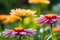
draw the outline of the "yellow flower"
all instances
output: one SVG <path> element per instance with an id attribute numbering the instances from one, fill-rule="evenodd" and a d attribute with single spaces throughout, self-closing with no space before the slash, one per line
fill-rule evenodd
<path id="1" fill-rule="evenodd" d="M 6 20 L 5 20 L 1 23 L 6 23 L 4 24 L 11 22 L 13 22 L 17 20 L 21 20 L 19 19 L 21 18 L 13 15 L 9 15 Z"/>
<path id="2" fill-rule="evenodd" d="M 36 4 L 39 3 L 37 4 L 41 3 L 46 4 L 50 4 L 49 0 L 28 0 L 29 3 L 34 4 Z"/>
<path id="3" fill-rule="evenodd" d="M 37 11 L 32 11 L 28 9 L 29 10 L 23 9 L 12 9 L 10 13 L 11 15 L 15 15 L 21 17 L 34 17 L 36 12 Z"/>

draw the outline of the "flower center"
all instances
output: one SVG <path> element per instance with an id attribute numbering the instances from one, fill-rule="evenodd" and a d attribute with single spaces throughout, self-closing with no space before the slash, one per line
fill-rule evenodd
<path id="1" fill-rule="evenodd" d="M 56 18 L 57 15 L 55 14 L 46 14 L 45 17 L 49 19 Z"/>
<path id="2" fill-rule="evenodd" d="M 20 27 L 18 28 L 14 28 L 13 30 L 17 32 L 25 31 L 24 30 L 24 28 Z"/>

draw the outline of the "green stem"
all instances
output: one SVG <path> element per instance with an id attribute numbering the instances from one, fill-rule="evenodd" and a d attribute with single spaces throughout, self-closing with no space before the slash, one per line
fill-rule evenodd
<path id="1" fill-rule="evenodd" d="M 24 24 L 24 18 L 22 18 L 22 28 Z"/>
<path id="2" fill-rule="evenodd" d="M 37 14 L 39 18 L 41 11 L 41 6 L 40 8 L 41 4 L 38 4 L 37 13 L 39 14 Z"/>
<path id="3" fill-rule="evenodd" d="M 40 36 L 40 32 L 39 33 L 40 27 L 38 26 L 37 28 L 36 35 L 34 35 L 34 39 L 32 40 L 40 40 L 40 37 L 39 38 L 38 35 Z"/>
<path id="4" fill-rule="evenodd" d="M 43 32 L 41 40 L 44 40 L 45 35 L 44 28 L 45 30 L 45 25 L 43 25 Z"/>
<path id="5" fill-rule="evenodd" d="M 21 40 L 21 38 L 20 36 L 18 40 Z"/>
<path id="6" fill-rule="evenodd" d="M 45 9 L 44 9 L 43 4 L 38 4 L 38 7 L 39 9 L 38 9 L 38 16 L 40 16 L 42 12 L 43 13 Z M 44 10 L 43 9 L 44 9 Z"/>
<path id="7" fill-rule="evenodd" d="M 17 39 L 20 40 L 21 40 L 21 38 Z"/>
<path id="8" fill-rule="evenodd" d="M 53 24 L 50 25 L 50 30 L 52 37 L 52 39 L 50 40 L 53 40 L 53 34 L 52 27 L 53 29 Z"/>
<path id="9" fill-rule="evenodd" d="M 21 34 L 18 40 L 21 40 L 22 39 L 22 35 Z"/>
<path id="10" fill-rule="evenodd" d="M 5 26 L 2 22 L 1 24 L 1 29 L 4 30 L 5 30 Z"/>

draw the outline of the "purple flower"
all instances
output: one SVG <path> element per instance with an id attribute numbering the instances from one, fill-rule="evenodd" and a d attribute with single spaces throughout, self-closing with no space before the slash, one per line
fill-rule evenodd
<path id="1" fill-rule="evenodd" d="M 37 17 L 37 21 L 39 25 L 48 24 L 49 25 L 55 22 L 56 22 L 60 21 L 60 16 L 57 16 L 57 14 L 47 14 L 45 15 L 41 15 L 38 19 Z"/>
<path id="2" fill-rule="evenodd" d="M 33 34 L 36 34 L 34 30 L 30 29 L 19 28 L 15 28 L 12 30 L 7 30 L 3 32 L 6 37 L 10 37 L 10 38 L 14 36 L 16 36 L 18 38 L 24 35 L 25 36 L 29 36 Z"/>

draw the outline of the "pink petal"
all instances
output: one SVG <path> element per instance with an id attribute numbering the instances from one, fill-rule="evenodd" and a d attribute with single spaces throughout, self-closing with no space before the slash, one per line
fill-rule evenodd
<path id="1" fill-rule="evenodd" d="M 15 35 L 15 32 L 12 30 L 6 30 L 4 34 L 6 37 L 10 37 L 10 38 Z"/>
<path id="2" fill-rule="evenodd" d="M 14 34 L 18 37 L 16 38 L 18 38 L 22 35 L 19 33 Z"/>
<path id="3" fill-rule="evenodd" d="M 47 22 L 51 24 L 58 21 L 57 20 L 57 19 L 51 19 Z"/>
<path id="4" fill-rule="evenodd" d="M 40 24 L 44 24 L 48 21 L 50 20 L 44 17 L 46 16 L 43 15 L 37 19 L 38 23 L 38 24 L 42 25 Z"/>
<path id="5" fill-rule="evenodd" d="M 34 34 L 36 34 L 34 30 L 30 29 L 27 29 L 23 31 L 26 32 L 26 36 Z"/>
<path id="6" fill-rule="evenodd" d="M 57 18 L 57 21 L 60 21 L 60 16 L 55 17 Z"/>

